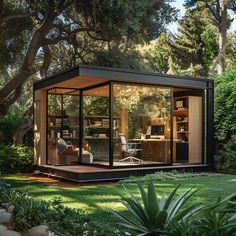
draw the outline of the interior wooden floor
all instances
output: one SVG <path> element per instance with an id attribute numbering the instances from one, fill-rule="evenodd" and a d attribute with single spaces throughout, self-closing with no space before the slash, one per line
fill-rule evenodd
<path id="1" fill-rule="evenodd" d="M 135 166 L 135 168 L 130 167 L 122 168 L 117 168 L 112 169 L 105 166 L 98 166 L 100 167 L 82 165 L 66 166 L 55 166 L 49 165 L 35 166 L 35 170 L 39 170 L 43 174 L 73 181 L 78 182 L 86 182 L 105 181 L 118 180 L 126 178 L 130 176 L 146 175 L 152 173 L 159 171 L 169 171 L 173 170 L 186 171 L 197 172 L 210 171 L 210 166 L 203 164 L 179 164 L 175 163 L 177 164 L 166 166 L 153 166 L 139 167 Z"/>

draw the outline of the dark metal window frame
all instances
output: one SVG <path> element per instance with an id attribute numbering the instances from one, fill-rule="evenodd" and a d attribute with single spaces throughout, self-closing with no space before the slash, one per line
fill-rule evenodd
<path id="1" fill-rule="evenodd" d="M 61 96 L 61 117 L 62 121 L 61 124 L 63 124 L 63 107 L 64 101 L 63 97 L 64 95 L 75 96 L 80 97 L 81 95 L 81 91 L 80 94 L 61 93 L 49 93 L 50 90 L 59 89 L 65 89 L 72 90 L 71 88 L 59 87 L 52 87 L 54 88 L 47 89 L 46 92 L 46 164 L 49 165 L 51 165 L 48 162 L 48 120 L 49 116 L 48 111 L 48 96 L 51 95 L 57 95 Z M 62 129 L 60 129 L 60 133 L 62 136 Z M 73 164 L 69 164 L 67 165 L 71 165 Z M 80 136 L 79 139 L 80 141 Z M 64 163 L 63 165 L 65 165 Z M 80 145 L 79 146 L 80 148 Z M 81 148 L 80 149 L 81 151 Z"/>
<path id="2" fill-rule="evenodd" d="M 176 86 L 157 84 L 153 84 L 125 81 L 120 81 L 113 80 L 89 86 L 79 89 L 55 87 L 47 89 L 46 98 L 46 157 L 46 162 L 48 165 L 48 95 L 49 95 L 48 91 L 58 88 L 59 89 L 66 89 L 81 92 L 78 94 L 64 93 L 60 95 L 80 96 L 79 107 L 79 121 L 80 125 L 79 134 L 79 143 L 80 157 L 82 156 L 83 136 L 83 122 L 84 118 L 83 113 L 83 92 L 92 89 L 98 88 L 109 84 L 109 123 L 110 127 L 109 148 L 109 168 L 118 168 L 113 165 L 113 151 L 114 147 L 113 132 L 113 84 L 128 84 L 148 86 L 153 86 L 161 88 L 166 88 L 171 89 L 171 112 L 170 116 L 171 120 L 170 127 L 171 130 L 170 135 L 170 163 L 160 164 L 139 165 L 135 166 L 128 165 L 123 167 L 119 166 L 119 168 L 136 168 L 140 167 L 161 166 L 173 165 L 173 88 L 182 88 L 191 89 L 190 87 L 186 87 L 175 85 Z M 204 164 L 207 164 L 212 166 L 214 162 L 213 158 L 214 152 L 214 142 L 213 138 L 214 132 L 214 124 L 213 126 L 214 118 L 214 82 L 209 80 L 207 81 L 206 96 L 206 133 L 206 142 L 203 147 L 206 151 L 206 160 Z M 204 90 L 203 88 L 193 87 L 192 89 L 197 89 Z M 102 164 L 99 166 L 108 166 Z M 95 165 L 93 164 L 85 164 L 87 165 Z M 34 88 L 34 93 L 36 90 L 34 86 Z M 84 164 L 86 163 L 79 163 Z"/>

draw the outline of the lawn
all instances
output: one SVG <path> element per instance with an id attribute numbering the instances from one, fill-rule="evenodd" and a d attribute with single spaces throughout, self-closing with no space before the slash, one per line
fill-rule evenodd
<path id="1" fill-rule="evenodd" d="M 94 184 L 94 186 L 85 186 L 74 188 L 66 188 L 51 186 L 33 181 L 28 178 L 15 175 L 10 176 L 5 176 L 4 179 L 14 187 L 27 190 L 29 193 L 37 199 L 42 199 L 49 200 L 55 197 L 59 197 L 62 198 L 64 204 L 70 207 L 83 209 L 87 211 L 89 215 L 96 218 L 96 220 L 102 223 L 110 222 L 116 220 L 110 213 L 111 209 L 118 211 L 125 211 L 125 209 L 120 202 L 120 195 L 127 195 L 120 184 L 108 185 L 103 186 Z M 161 182 L 156 181 L 155 184 L 157 191 L 169 193 L 176 185 L 181 184 L 181 187 L 179 191 L 183 191 L 191 187 L 200 188 L 189 204 L 211 201 L 215 200 L 219 196 L 226 196 L 236 191 L 236 176 L 232 175 L 216 175 L 211 176 L 204 176 L 174 180 L 161 181 Z M 126 184 L 131 189 L 134 194 L 138 194 L 138 192 L 135 184 Z"/>

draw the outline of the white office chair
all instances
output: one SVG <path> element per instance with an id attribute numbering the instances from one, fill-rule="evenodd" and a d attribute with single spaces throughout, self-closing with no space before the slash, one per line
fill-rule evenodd
<path id="1" fill-rule="evenodd" d="M 137 161 L 141 163 L 142 162 L 144 161 L 138 158 L 134 157 L 138 151 L 142 151 L 142 149 L 138 149 L 137 146 L 138 145 L 140 145 L 140 143 L 134 142 L 135 143 L 127 142 L 125 136 L 122 134 L 120 134 L 121 143 L 122 147 L 121 145 L 121 150 L 127 154 L 128 154 L 128 156 L 120 160 L 119 161 L 119 162 L 123 162 L 127 160 L 131 161 L 129 162 Z"/>

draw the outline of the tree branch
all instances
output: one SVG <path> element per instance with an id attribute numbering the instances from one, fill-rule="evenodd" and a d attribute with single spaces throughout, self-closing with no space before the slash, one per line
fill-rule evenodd
<path id="1" fill-rule="evenodd" d="M 42 77 L 46 77 L 47 75 L 48 70 L 50 65 L 51 59 L 52 55 L 51 57 L 51 52 L 48 45 L 46 45 L 42 47 L 44 54 L 44 58 L 43 63 L 40 70 L 40 73 Z"/>
<path id="2" fill-rule="evenodd" d="M 214 10 L 209 4 L 207 0 L 205 0 L 206 7 L 207 7 L 212 14 L 219 24 L 220 24 L 220 19 L 221 21 L 220 17 L 220 13 L 219 12 Z"/>
<path id="3" fill-rule="evenodd" d="M 4 86 L 0 91 L 0 101 L 3 102 L 9 95 L 12 91 L 13 90 L 23 84 L 34 72 L 32 68 L 35 57 L 38 51 L 41 46 L 46 34 L 47 34 L 55 17 L 55 14 L 46 14 L 44 21 L 41 25 L 35 32 L 32 37 L 30 44 L 26 53 L 26 55 L 19 73 Z"/>
<path id="4" fill-rule="evenodd" d="M 15 15 L 7 16 L 2 18 L 1 21 L 1 25 L 2 27 L 5 23 L 6 24 L 7 21 L 22 19 L 27 18 L 31 16 L 31 14 L 17 14 Z"/>

